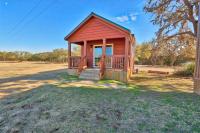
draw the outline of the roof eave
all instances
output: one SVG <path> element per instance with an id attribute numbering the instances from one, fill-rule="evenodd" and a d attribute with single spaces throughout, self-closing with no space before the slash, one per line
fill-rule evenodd
<path id="1" fill-rule="evenodd" d="M 77 26 L 63 39 L 67 41 L 70 36 L 80 27 L 88 20 L 92 17 L 93 13 L 89 14 L 91 15 L 87 15 L 89 16 L 87 17 Z"/>

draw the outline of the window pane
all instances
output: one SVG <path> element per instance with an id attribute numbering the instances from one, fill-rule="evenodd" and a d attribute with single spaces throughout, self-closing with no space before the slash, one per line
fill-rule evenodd
<path id="1" fill-rule="evenodd" d="M 106 46 L 106 55 L 112 55 L 112 47 L 113 46 L 110 45 Z"/>
<path id="2" fill-rule="evenodd" d="M 96 46 L 95 49 L 95 57 L 98 57 L 102 55 L 102 47 L 100 46 Z"/>

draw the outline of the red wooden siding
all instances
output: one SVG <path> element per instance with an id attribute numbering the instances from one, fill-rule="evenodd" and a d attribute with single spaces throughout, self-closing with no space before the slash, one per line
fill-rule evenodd
<path id="1" fill-rule="evenodd" d="M 116 55 L 124 55 L 125 53 L 125 39 L 123 38 L 119 38 L 115 39 L 109 39 L 106 41 L 108 45 L 109 44 L 113 44 L 113 54 Z"/>
<path id="2" fill-rule="evenodd" d="M 127 34 L 126 33 L 121 31 L 113 26 L 97 18 L 93 17 L 90 19 L 67 39 L 71 42 L 77 42 L 85 40 L 96 40 L 104 38 L 121 38 L 127 36 Z"/>

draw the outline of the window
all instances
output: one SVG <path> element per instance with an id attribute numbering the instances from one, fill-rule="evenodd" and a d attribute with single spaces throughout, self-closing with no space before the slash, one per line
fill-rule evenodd
<path id="1" fill-rule="evenodd" d="M 106 55 L 111 56 L 113 54 L 113 50 L 112 45 L 107 45 L 106 48 Z"/>

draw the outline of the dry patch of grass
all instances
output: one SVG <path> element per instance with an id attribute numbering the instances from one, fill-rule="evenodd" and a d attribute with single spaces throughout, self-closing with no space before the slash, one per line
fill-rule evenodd
<path id="1" fill-rule="evenodd" d="M 62 69 L 66 68 L 67 65 L 65 64 L 54 64 L 50 63 L 36 62 L 20 62 L 6 63 L 0 62 L 0 79 L 3 78 L 15 77 L 19 76 L 35 74 L 40 72 L 49 71 L 60 69 Z"/>
<path id="2" fill-rule="evenodd" d="M 155 91 L 166 92 L 183 92 L 192 93 L 193 91 L 193 81 L 191 77 L 175 77 L 171 75 L 164 75 L 154 74 L 150 74 L 144 71 L 137 74 L 135 74 L 131 79 L 130 83 L 133 84 L 144 87 L 147 89 Z"/>
<path id="3" fill-rule="evenodd" d="M 176 71 L 183 68 L 182 66 L 176 66 L 172 67 L 166 66 L 158 66 L 144 65 L 135 65 L 135 68 L 139 70 L 141 72 L 146 72 L 150 70 L 153 71 L 170 72 L 168 73 L 172 74 Z"/>
<path id="4" fill-rule="evenodd" d="M 64 70 L 56 70 L 48 72 L 42 72 L 27 76 L 26 77 L 16 78 L 1 83 L 0 91 L 4 88 L 3 90 L 8 92 L 6 96 L 0 98 L 0 132 L 54 132 L 64 133 L 65 132 L 149 132 L 200 132 L 200 101 L 199 103 L 200 97 L 192 93 L 191 94 L 192 80 L 190 79 L 181 79 L 173 77 L 168 77 L 157 75 L 151 75 L 144 73 L 134 75 L 133 80 L 128 84 L 123 83 L 111 80 L 93 81 L 88 81 L 80 80 L 76 77 L 67 75 Z M 10 92 L 8 91 L 20 88 L 28 89 L 26 91 Z"/>
<path id="5" fill-rule="evenodd" d="M 55 77 L 55 73 L 62 73 L 66 68 L 66 64 L 51 64 L 47 63 L 29 62 L 23 62 L 17 63 L 19 62 L 9 63 L 2 63 L 1 61 L 0 66 L 0 98 L 11 94 L 18 93 L 25 91 L 30 90 L 34 88 L 38 87 L 45 84 L 55 83 L 56 81 L 54 80 L 58 77 Z"/>

